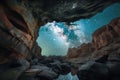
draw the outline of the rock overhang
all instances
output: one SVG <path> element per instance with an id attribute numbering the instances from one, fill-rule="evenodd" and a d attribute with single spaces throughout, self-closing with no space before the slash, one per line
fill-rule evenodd
<path id="1" fill-rule="evenodd" d="M 104 10 L 104 9 L 112 4 L 117 3 L 115 2 L 119 2 L 119 0 L 33 0 L 35 1 L 31 0 L 26 0 L 25 4 L 29 7 L 28 8 L 32 10 L 33 15 L 37 17 L 42 21 L 47 21 L 45 22 L 51 21 L 55 21 L 53 20 L 60 22 L 58 21 L 63 22 L 68 22 L 68 23 L 84 18 L 89 18 L 98 13 Z"/>

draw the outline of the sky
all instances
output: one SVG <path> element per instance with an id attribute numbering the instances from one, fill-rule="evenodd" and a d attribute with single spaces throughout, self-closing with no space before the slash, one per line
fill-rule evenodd
<path id="1" fill-rule="evenodd" d="M 77 21 L 73 22 L 71 22 L 71 25 L 67 25 L 63 22 L 59 22 L 53 21 L 54 22 L 49 22 L 43 26 L 42 25 L 40 29 L 39 30 L 39 38 L 38 36 L 37 41 L 38 45 L 42 48 L 42 55 L 49 56 L 51 55 L 62 56 L 66 55 L 69 48 L 77 47 L 84 43 L 87 43 L 92 41 L 92 35 L 96 30 L 104 25 L 108 24 L 111 20 L 115 18 L 120 17 L 120 3 L 115 3 L 117 4 L 114 4 L 110 6 L 105 9 L 104 10 L 104 11 L 99 13 L 92 17 L 88 19 L 81 19 Z"/>

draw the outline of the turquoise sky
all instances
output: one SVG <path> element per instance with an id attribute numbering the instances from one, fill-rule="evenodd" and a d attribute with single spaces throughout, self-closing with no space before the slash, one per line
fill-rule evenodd
<path id="1" fill-rule="evenodd" d="M 77 24 L 75 25 L 69 26 L 69 29 L 64 23 L 60 22 L 59 23 L 54 21 L 52 23 L 48 23 L 40 28 L 39 32 L 39 36 L 37 40 L 37 41 L 39 45 L 42 49 L 42 55 L 47 55 L 45 56 L 54 55 L 66 55 L 66 54 L 68 50 L 68 48 L 72 47 L 76 47 L 81 45 L 82 43 L 86 43 L 91 41 L 92 39 L 92 33 L 99 28 L 106 24 L 107 24 L 113 19 L 117 17 L 120 17 L 120 3 L 115 3 L 117 4 L 114 4 L 108 7 L 102 12 L 101 12 L 94 16 L 88 19 L 81 19 L 77 21 L 73 22 L 73 23 Z"/>

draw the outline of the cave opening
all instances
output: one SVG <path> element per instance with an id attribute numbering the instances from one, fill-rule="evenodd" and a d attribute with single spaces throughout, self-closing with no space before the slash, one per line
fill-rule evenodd
<path id="1" fill-rule="evenodd" d="M 96 30 L 104 25 L 108 24 L 111 20 L 115 18 L 120 17 L 120 13 L 119 9 L 120 7 L 120 3 L 116 3 L 110 6 L 103 10 L 105 11 L 101 12 L 90 18 L 85 19 L 81 19 L 77 21 L 69 23 L 71 24 L 69 25 L 68 25 L 64 22 L 60 22 L 52 21 L 54 22 L 49 22 L 43 26 L 39 29 L 39 37 L 37 38 L 37 42 L 40 47 L 42 48 L 42 52 L 41 54 L 45 56 L 53 56 L 51 55 L 59 56 L 63 56 L 67 55 L 68 49 L 71 48 L 78 47 L 82 44 L 84 43 L 88 43 L 92 41 L 92 35 Z"/>
<path id="2" fill-rule="evenodd" d="M 119 80 L 120 78 L 120 3 L 114 3 L 120 0 L 102 0 L 98 1 L 94 0 L 95 1 L 87 0 L 31 0 L 1 0 L 5 4 L 0 3 L 0 61 L 0 79 L 3 80 Z"/>
<path id="3" fill-rule="evenodd" d="M 119 9 L 120 7 L 120 3 L 115 3 L 117 4 L 114 4 L 108 7 L 102 12 L 99 13 L 92 17 L 88 19 L 81 19 L 77 21 L 69 23 L 71 24 L 69 25 L 67 25 L 67 24 L 63 22 L 59 22 L 53 21 L 54 22 L 49 22 L 43 26 L 39 29 L 39 37 L 37 38 L 37 42 L 40 47 L 42 48 L 42 52 L 41 54 L 45 56 L 53 56 L 51 55 L 59 56 L 63 56 L 67 55 L 68 49 L 71 48 L 77 47 L 84 43 L 88 43 L 92 41 L 92 35 L 96 30 L 104 25 L 108 24 L 111 20 L 117 17 L 120 17 L 120 13 Z"/>

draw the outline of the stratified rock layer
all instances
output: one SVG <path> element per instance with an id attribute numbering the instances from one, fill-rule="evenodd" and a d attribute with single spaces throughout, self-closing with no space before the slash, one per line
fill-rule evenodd
<path id="1" fill-rule="evenodd" d="M 97 59 L 105 55 L 113 53 L 115 54 L 120 53 L 119 51 L 120 49 L 120 45 L 119 47 L 120 43 L 120 18 L 115 18 L 117 19 L 113 19 L 108 25 L 104 26 L 97 30 L 93 33 L 93 40 L 91 44 L 92 45 L 84 44 L 77 48 L 69 49 L 67 56 L 69 59 L 72 58 L 70 59 L 74 58 L 78 58 L 82 61 L 90 60 L 92 59 L 93 61 L 93 57 L 95 59 Z"/>
<path id="2" fill-rule="evenodd" d="M 95 31 L 93 35 L 93 42 L 92 42 L 95 49 L 98 49 L 103 47 L 111 43 L 115 38 L 120 37 L 120 18 L 118 18 L 114 20 L 109 24 L 105 26 L 104 26 L 101 28 Z"/>
<path id="3" fill-rule="evenodd" d="M 36 21 L 29 10 L 21 3 L 22 4 L 18 3 L 15 3 L 15 1 L 11 1 L 6 2 L 2 4 L 0 4 L 0 34 L 1 32 L 0 37 L 0 64 L 4 63 L 13 59 L 20 58 L 25 58 L 29 56 L 27 55 L 34 54 L 37 52 L 35 51 L 39 50 L 40 52 L 39 51 L 39 55 L 41 51 L 37 48 L 37 45 L 36 40 L 39 28 L 38 22 Z M 35 50 L 36 48 L 37 50 Z"/>
<path id="4" fill-rule="evenodd" d="M 53 21 L 53 20 L 65 22 L 72 22 L 78 20 L 82 18 L 88 18 L 94 15 L 99 12 L 100 12 L 106 7 L 114 3 L 120 1 L 118 0 L 29 0 L 25 2 L 26 4 L 32 11 L 35 15 L 35 16 L 39 17 L 42 21 Z"/>
<path id="5" fill-rule="evenodd" d="M 120 78 L 120 18 L 115 18 L 117 19 L 113 19 L 108 25 L 102 27 L 94 32 L 93 36 L 93 40 L 92 45 L 88 46 L 90 45 L 84 44 L 89 47 L 88 48 L 82 47 L 75 49 L 70 49 L 71 52 L 68 53 L 68 60 L 71 62 L 73 62 L 80 63 L 80 67 L 79 69 L 78 76 L 80 80 L 119 80 Z M 88 50 L 91 49 L 92 46 L 93 50 L 92 52 L 88 52 L 90 51 Z M 70 57 L 69 55 L 76 55 L 78 56 Z M 90 53 L 87 53 L 87 54 L 82 51 L 85 51 Z M 81 56 L 83 55 L 87 55 L 85 57 Z"/>
<path id="6" fill-rule="evenodd" d="M 69 49 L 67 56 L 68 59 L 75 58 L 80 58 L 81 62 L 83 62 L 87 60 L 89 60 L 90 57 L 92 52 L 94 51 L 94 48 L 93 48 L 91 43 L 86 43 L 88 44 L 83 44 L 79 47 L 77 48 L 73 48 Z"/>

